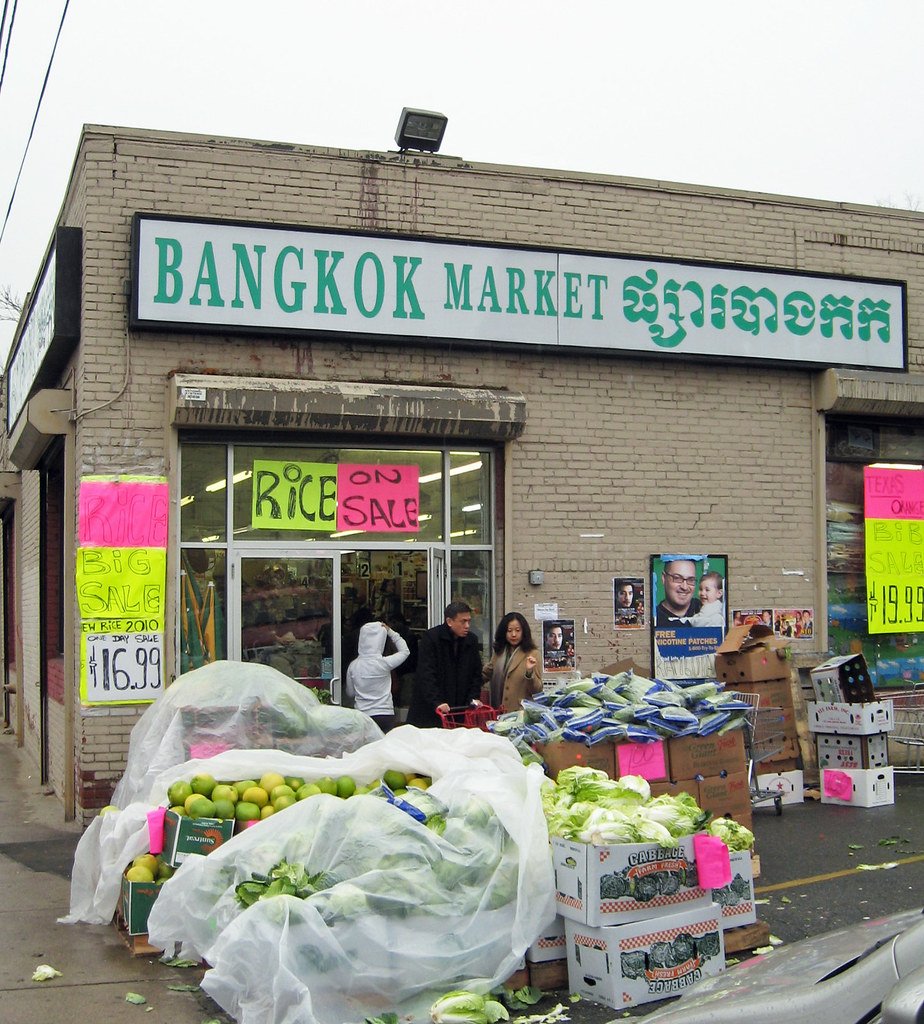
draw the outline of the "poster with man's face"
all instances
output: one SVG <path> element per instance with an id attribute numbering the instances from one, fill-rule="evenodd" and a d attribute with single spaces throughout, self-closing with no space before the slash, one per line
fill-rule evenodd
<path id="1" fill-rule="evenodd" d="M 617 577 L 613 579 L 614 609 L 614 624 L 616 629 L 641 629 L 645 621 L 645 586 L 643 578 L 633 577 Z"/>
<path id="2" fill-rule="evenodd" d="M 724 638 L 727 625 L 727 555 L 671 554 L 651 556 L 651 579 L 653 610 L 652 651 L 655 677 L 667 679 L 706 679 L 715 677 L 714 653 Z"/>
<path id="3" fill-rule="evenodd" d="M 575 649 L 575 625 L 574 620 L 555 619 L 542 622 L 542 637 L 543 673 L 552 672 L 565 672 L 576 668 Z"/>

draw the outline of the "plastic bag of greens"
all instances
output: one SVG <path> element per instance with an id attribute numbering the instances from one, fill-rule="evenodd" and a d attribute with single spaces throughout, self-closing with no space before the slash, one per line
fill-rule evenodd
<path id="1" fill-rule="evenodd" d="M 369 718 L 356 710 L 321 704 L 310 690 L 273 668 L 260 664 L 219 661 L 182 675 L 150 705 L 132 729 L 126 770 L 115 791 L 111 802 L 120 807 L 149 799 L 151 783 L 160 772 L 193 758 L 207 757 L 229 749 L 283 749 L 291 753 L 312 756 L 341 756 L 383 736 L 380 729 Z"/>
<path id="2" fill-rule="evenodd" d="M 206 857 L 189 859 L 164 886 L 148 921 L 150 942 L 168 948 L 179 942 L 184 956 L 203 956 L 212 966 L 202 986 L 226 1010 L 249 1024 L 339 1024 L 392 1010 L 402 1015 L 423 1014 L 436 995 L 462 986 L 485 992 L 511 976 L 528 946 L 555 916 L 554 885 L 540 791 L 545 779 L 538 765 L 524 766 L 509 741 L 477 730 L 418 730 L 407 725 L 337 762 L 302 759 L 299 774 L 310 781 L 322 775 L 349 775 L 358 786 L 374 785 L 389 770 L 432 778 L 426 792 L 407 791 L 400 799 L 424 811 L 424 820 L 388 800 L 382 787 L 344 800 L 326 793 L 310 797 L 248 828 Z M 256 752 L 230 752 L 212 759 L 213 774 L 234 776 Z"/>

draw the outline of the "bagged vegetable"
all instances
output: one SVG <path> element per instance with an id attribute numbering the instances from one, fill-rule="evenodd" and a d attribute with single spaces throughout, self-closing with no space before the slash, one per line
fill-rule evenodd
<path id="1" fill-rule="evenodd" d="M 387 1011 L 421 1016 L 437 994 L 461 986 L 486 992 L 510 976 L 528 947 L 555 916 L 553 877 L 540 793 L 545 778 L 538 766 L 524 767 L 510 742 L 476 730 L 418 730 L 407 725 L 337 762 L 297 758 L 285 768 L 310 781 L 329 774 L 350 775 L 360 787 L 376 782 L 388 769 L 427 774 L 434 782 L 425 792 L 403 794 L 399 803 L 390 803 L 384 787 L 344 800 L 325 794 L 310 797 L 250 827 L 206 857 L 189 859 L 163 886 L 148 922 L 150 942 L 167 948 L 180 942 L 182 956 L 204 957 L 211 965 L 202 986 L 227 1011 L 248 1024 L 340 1024 Z M 220 754 L 208 763 L 215 777 L 237 777 L 257 751 Z M 162 792 L 170 780 L 161 776 L 153 792 Z"/>
<path id="2" fill-rule="evenodd" d="M 381 731 L 370 718 L 355 710 L 321 704 L 311 691 L 273 668 L 259 664 L 219 661 L 182 675 L 148 707 L 131 731 L 126 771 L 114 791 L 112 802 L 120 807 L 149 799 L 151 783 L 160 772 L 196 757 L 206 757 L 230 749 L 282 749 L 298 755 L 337 757 L 382 737 Z"/>

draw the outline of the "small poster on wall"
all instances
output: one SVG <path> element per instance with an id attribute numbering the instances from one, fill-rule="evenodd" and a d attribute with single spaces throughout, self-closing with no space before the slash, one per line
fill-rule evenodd
<path id="1" fill-rule="evenodd" d="M 645 581 L 640 577 L 621 576 L 613 578 L 614 624 L 616 629 L 624 629 L 637 630 L 643 628 L 645 621 Z"/>
<path id="2" fill-rule="evenodd" d="M 542 621 L 542 637 L 543 673 L 570 671 L 576 667 L 575 648 L 575 620 L 553 619 Z"/>
<path id="3" fill-rule="evenodd" d="M 664 679 L 709 679 L 715 676 L 714 654 L 724 639 L 727 623 L 726 589 L 728 556 L 707 554 L 660 554 L 651 557 L 651 589 L 653 606 L 652 655 L 655 676 Z"/>
<path id="4" fill-rule="evenodd" d="M 772 629 L 773 621 L 773 608 L 759 608 L 757 609 L 732 609 L 732 625 L 735 626 L 760 624 L 768 626 Z"/>
<path id="5" fill-rule="evenodd" d="M 813 622 L 814 618 L 813 609 L 795 608 L 773 608 L 773 624 L 774 632 L 777 636 L 787 638 L 808 638 L 813 637 Z"/>

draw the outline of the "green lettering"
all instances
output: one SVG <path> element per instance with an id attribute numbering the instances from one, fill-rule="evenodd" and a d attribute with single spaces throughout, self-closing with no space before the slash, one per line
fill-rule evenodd
<path id="1" fill-rule="evenodd" d="M 587 278 L 588 284 L 592 286 L 594 297 L 594 311 L 592 315 L 592 319 L 597 320 L 603 320 L 603 315 L 601 309 L 601 284 L 604 288 L 608 288 L 608 277 L 605 275 L 589 274 Z"/>
<path id="2" fill-rule="evenodd" d="M 478 310 L 482 312 L 487 310 L 486 299 L 490 299 L 490 311 L 497 313 L 501 312 L 501 307 L 498 298 L 496 285 L 493 267 L 488 266 L 485 275 Z"/>
<path id="3" fill-rule="evenodd" d="M 535 316 L 556 316 L 556 311 L 549 288 L 555 277 L 555 271 L 535 270 L 536 284 L 536 301 Z"/>
<path id="4" fill-rule="evenodd" d="M 201 261 L 198 269 L 196 283 L 193 294 L 190 300 L 190 305 L 201 305 L 202 301 L 198 294 L 202 287 L 208 288 L 210 295 L 208 302 L 209 307 L 219 306 L 223 307 L 225 303 L 221 296 L 219 287 L 218 276 L 212 243 L 208 241 L 203 244 Z"/>
<path id="5" fill-rule="evenodd" d="M 581 275 L 573 272 L 564 272 L 565 286 L 565 307 L 563 315 L 566 318 L 581 318 L 583 310 L 583 305 L 578 303 L 578 292 L 581 282 Z"/>
<path id="6" fill-rule="evenodd" d="M 346 309 L 341 299 L 334 275 L 337 267 L 344 256 L 344 252 L 338 251 L 315 250 L 314 254 L 317 262 L 317 301 L 313 311 L 317 313 L 332 313 L 336 315 L 346 315 Z M 327 303 L 326 295 L 330 295 L 330 307 Z M 327 265 L 329 257 L 331 262 Z"/>
<path id="7" fill-rule="evenodd" d="M 254 309 L 260 309 L 262 298 L 262 260 L 266 250 L 266 245 L 254 245 L 254 253 L 257 259 L 257 270 L 255 274 L 245 246 L 240 243 L 235 243 L 231 245 L 236 257 L 235 270 L 235 296 L 231 303 L 232 308 L 242 308 L 244 304 L 240 296 L 241 275 L 243 274 L 250 296 L 251 302 Z"/>
<path id="8" fill-rule="evenodd" d="M 508 283 L 508 304 L 506 312 L 513 314 L 520 313 L 524 315 L 529 314 L 523 294 L 523 290 L 525 286 L 525 273 L 522 269 L 507 267 Z M 519 311 L 515 306 L 519 304 Z"/>
<path id="9" fill-rule="evenodd" d="M 358 258 L 354 273 L 354 298 L 360 313 L 366 318 L 373 318 L 378 315 L 384 302 L 385 292 L 385 278 L 383 266 L 376 254 L 372 252 L 365 252 Z M 363 293 L 363 280 L 365 267 L 368 263 L 372 264 L 375 274 L 376 295 L 374 303 L 371 308 L 366 306 Z"/>
<path id="10" fill-rule="evenodd" d="M 446 271 L 446 300 L 444 304 L 444 309 L 461 309 L 471 311 L 470 292 L 470 277 L 472 268 L 472 264 L 463 264 L 462 268 L 461 279 L 457 278 L 455 265 L 451 263 L 443 263 Z"/>
<path id="11" fill-rule="evenodd" d="M 183 284 L 179 269 L 182 259 L 182 246 L 178 239 L 172 238 L 155 238 L 155 244 L 158 250 L 158 286 L 153 302 L 158 303 L 166 303 L 173 304 L 178 302 L 182 296 Z M 173 286 L 168 291 L 168 285 Z"/>
<path id="12" fill-rule="evenodd" d="M 419 304 L 412 280 L 414 274 L 422 262 L 422 258 L 418 257 L 392 256 L 396 269 L 396 289 L 394 318 L 408 318 L 418 320 L 424 320 L 425 316 Z M 410 315 L 405 308 L 405 298 L 411 305 Z M 409 264 L 410 270 L 406 269 Z"/>
<path id="13" fill-rule="evenodd" d="M 274 270 L 274 291 L 276 301 L 281 310 L 288 313 L 299 312 L 303 309 L 303 297 L 306 287 L 306 283 L 302 281 L 289 281 L 293 296 L 292 301 L 288 301 L 283 293 L 284 277 L 284 263 L 288 257 L 294 256 L 299 270 L 303 270 L 303 250 L 290 246 L 285 246 L 279 253 L 276 260 Z"/>

